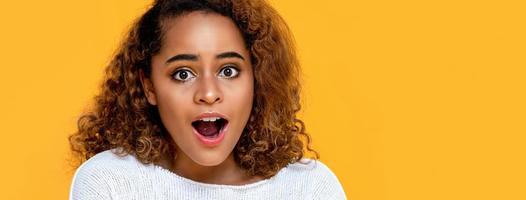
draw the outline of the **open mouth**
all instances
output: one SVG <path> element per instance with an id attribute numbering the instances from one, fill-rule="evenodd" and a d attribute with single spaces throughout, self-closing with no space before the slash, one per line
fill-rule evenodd
<path id="1" fill-rule="evenodd" d="M 213 138 L 217 137 L 222 130 L 228 123 L 229 122 L 225 119 L 220 117 L 207 117 L 209 118 L 204 118 L 197 120 L 193 122 L 192 123 L 193 128 L 201 135 L 208 138 Z"/>

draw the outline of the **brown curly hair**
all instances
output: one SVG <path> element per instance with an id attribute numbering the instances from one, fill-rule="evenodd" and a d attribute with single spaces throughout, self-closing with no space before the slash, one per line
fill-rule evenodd
<path id="1" fill-rule="evenodd" d="M 254 93 L 253 106 L 250 117 L 234 150 L 235 161 L 251 175 L 271 177 L 288 164 L 300 161 L 306 151 L 313 153 L 316 160 L 320 155 L 310 147 L 311 141 L 310 136 L 305 131 L 305 124 L 295 116 L 300 109 L 300 68 L 295 51 L 294 42 L 289 29 L 284 21 L 272 7 L 264 0 L 157 0 L 133 25 L 130 31 L 105 70 L 105 75 L 100 94 L 95 97 L 94 107 L 81 115 L 77 122 L 78 132 L 69 136 L 69 141 L 76 167 L 99 152 L 119 147 L 119 155 L 133 154 L 144 164 L 159 162 L 165 156 L 171 157 L 175 155 L 173 140 L 161 122 L 157 107 L 149 104 L 140 81 L 140 71 L 149 77 L 151 72 L 150 62 L 153 55 L 159 52 L 163 35 L 162 21 L 194 11 L 214 12 L 231 18 L 241 31 L 253 62 L 254 76 Z"/>

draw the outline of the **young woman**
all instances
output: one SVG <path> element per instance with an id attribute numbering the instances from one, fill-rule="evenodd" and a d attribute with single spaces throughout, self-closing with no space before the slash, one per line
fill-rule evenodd
<path id="1" fill-rule="evenodd" d="M 282 18 L 263 0 L 157 0 L 149 10 L 136 22 L 107 68 L 101 92 L 95 99 L 95 107 L 80 117 L 78 124 L 78 131 L 69 138 L 72 151 L 82 164 L 77 169 L 73 179 L 70 194 L 70 199 L 346 199 L 345 194 L 336 176 L 318 158 L 317 153 L 310 148 L 310 137 L 305 131 L 303 122 L 295 117 L 300 108 L 299 99 L 300 95 L 299 66 L 290 33 Z M 316 158 L 303 158 L 306 150 L 314 154 Z"/>

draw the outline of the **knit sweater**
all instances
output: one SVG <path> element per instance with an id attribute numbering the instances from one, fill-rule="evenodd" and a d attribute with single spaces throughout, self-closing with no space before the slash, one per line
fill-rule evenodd
<path id="1" fill-rule="evenodd" d="M 110 150 L 99 153 L 87 160 L 76 170 L 71 184 L 70 195 L 70 200 L 85 199 L 103 200 L 110 199 L 186 199 L 190 200 L 207 199 L 270 199 L 274 200 L 283 199 L 291 200 L 296 199 L 321 199 L 325 200 L 340 199 L 346 199 L 342 186 L 333 172 L 320 161 L 303 158 L 301 163 L 297 162 L 284 167 L 275 175 L 270 178 L 243 185 L 225 185 L 204 183 L 191 180 L 176 174 L 158 165 L 152 164 L 143 164 L 132 154 L 122 157 L 115 154 Z"/>

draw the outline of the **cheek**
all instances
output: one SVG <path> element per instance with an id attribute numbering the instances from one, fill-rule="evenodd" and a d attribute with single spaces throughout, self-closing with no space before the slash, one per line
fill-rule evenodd
<path id="1" fill-rule="evenodd" d="M 158 92 L 157 96 L 158 98 L 158 104 L 159 112 L 161 116 L 161 119 L 164 125 L 170 130 L 180 130 L 185 123 L 185 116 L 188 116 L 189 113 L 191 113 L 189 109 L 191 108 L 192 100 L 186 97 L 189 95 L 181 95 L 181 92 L 173 88 Z"/>
<path id="2" fill-rule="evenodd" d="M 254 93 L 252 84 L 251 83 L 249 87 L 247 84 L 247 86 L 244 90 L 244 94 L 242 99 L 243 99 L 245 107 L 249 109 L 249 111 L 252 107 L 253 101 L 253 93 Z"/>
<path id="3" fill-rule="evenodd" d="M 236 89 L 231 91 L 231 92 L 230 96 L 233 101 L 231 105 L 233 105 L 238 108 L 237 109 L 239 113 L 238 114 L 244 117 L 248 117 L 252 108 L 253 100 L 253 92 L 254 94 L 253 85 L 253 79 L 248 79 L 247 77 L 247 80 L 243 80 L 243 83 L 236 85 Z"/>
<path id="4" fill-rule="evenodd" d="M 254 79 L 252 73 L 246 82 L 244 89 L 244 93 L 245 95 L 243 99 L 248 102 L 247 105 L 250 110 L 249 111 L 251 110 L 253 102 L 254 92 Z"/>

